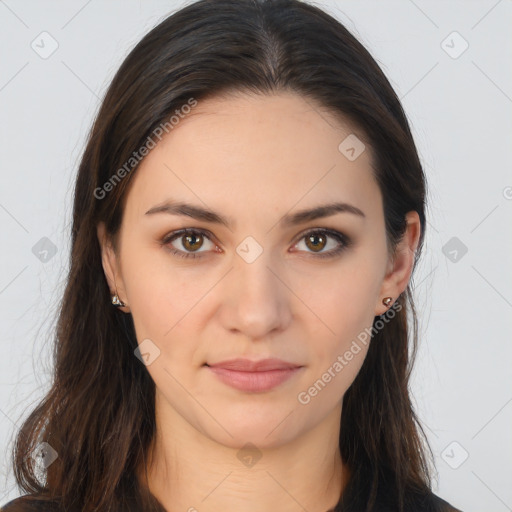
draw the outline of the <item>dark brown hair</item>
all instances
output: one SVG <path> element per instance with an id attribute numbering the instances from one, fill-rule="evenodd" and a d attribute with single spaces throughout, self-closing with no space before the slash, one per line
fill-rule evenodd
<path id="1" fill-rule="evenodd" d="M 58 502 L 62 511 L 164 510 L 136 477 L 136 469 L 144 465 L 155 430 L 154 384 L 146 368 L 134 354 L 137 344 L 132 317 L 111 306 L 109 289 L 102 267 L 97 225 L 103 221 L 114 244 L 120 227 L 126 193 L 138 165 L 126 170 L 126 164 L 168 118 L 185 104 L 228 93 L 276 94 L 282 91 L 292 91 L 350 122 L 373 152 L 375 178 L 382 194 L 388 245 L 391 252 L 405 232 L 405 213 L 414 210 L 420 215 L 421 233 L 415 264 L 421 252 L 425 231 L 425 179 L 407 119 L 396 93 L 371 55 L 340 22 L 315 6 L 296 0 L 198 0 L 166 18 L 145 36 L 126 57 L 108 89 L 88 137 L 78 171 L 74 196 L 70 270 L 59 313 L 54 350 L 54 374 L 51 389 L 22 425 L 13 450 L 14 475 L 20 489 Z M 428 502 L 431 487 L 429 447 L 410 400 L 408 382 L 417 347 L 417 319 L 410 285 L 396 301 L 404 306 L 388 324 L 375 333 L 363 366 L 344 397 L 339 444 L 343 459 L 351 471 L 350 482 L 342 497 L 343 511 L 370 511 L 376 499 L 388 501 L 392 510 L 435 510 Z M 59 455 L 47 468 L 43 480 L 36 475 L 30 454 L 42 440 L 48 443 Z"/>

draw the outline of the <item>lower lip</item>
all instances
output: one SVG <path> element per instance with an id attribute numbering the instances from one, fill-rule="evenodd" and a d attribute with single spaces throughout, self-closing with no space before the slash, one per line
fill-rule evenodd
<path id="1" fill-rule="evenodd" d="M 258 392 L 268 391 L 276 387 L 296 374 L 302 368 L 299 367 L 287 369 L 251 372 L 237 371 L 219 367 L 207 367 L 207 368 L 216 374 L 221 381 L 235 388 L 243 391 Z"/>

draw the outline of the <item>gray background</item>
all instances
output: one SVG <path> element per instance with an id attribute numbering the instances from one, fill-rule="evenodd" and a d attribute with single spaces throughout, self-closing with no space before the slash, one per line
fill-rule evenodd
<path id="1" fill-rule="evenodd" d="M 434 491 L 465 512 L 512 510 L 512 345 L 510 335 L 512 324 L 512 236 L 512 141 L 512 38 L 512 0 L 448 1 L 352 1 L 317 1 L 343 22 L 373 54 L 394 86 L 409 117 L 430 186 L 429 228 L 422 262 L 414 279 L 420 317 L 421 344 L 412 384 L 415 402 L 437 460 L 438 478 Z M 149 29 L 184 3 L 172 1 L 26 1 L 0 0 L 0 219 L 2 248 L 0 255 L 0 315 L 3 356 L 0 360 L 0 453 L 10 452 L 14 435 L 22 420 L 48 389 L 51 372 L 51 335 L 67 269 L 72 184 L 88 127 L 110 80 L 126 54 Z M 7 455 L 0 462 L 0 505 L 18 495 Z M 53 44 L 59 47 L 49 56 Z"/>

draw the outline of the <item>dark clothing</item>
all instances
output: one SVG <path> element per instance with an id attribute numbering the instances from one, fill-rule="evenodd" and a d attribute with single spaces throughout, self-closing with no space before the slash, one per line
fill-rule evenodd
<path id="1" fill-rule="evenodd" d="M 12 500 L 0 509 L 1 512 L 54 512 L 58 511 L 58 506 L 39 500 L 34 495 L 28 495 Z M 431 494 L 431 501 L 439 512 L 462 512 L 455 508 L 435 494 Z M 395 512 L 379 502 L 373 512 Z M 423 510 L 431 510 L 431 508 L 420 509 L 406 511 L 408 512 L 423 512 Z M 343 510 L 337 506 L 334 511 Z M 31 497 L 30 501 L 26 498 Z"/>

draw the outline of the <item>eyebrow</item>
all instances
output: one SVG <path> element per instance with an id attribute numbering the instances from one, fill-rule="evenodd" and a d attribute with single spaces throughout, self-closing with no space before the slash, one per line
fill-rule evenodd
<path id="1" fill-rule="evenodd" d="M 231 225 L 231 221 L 227 218 L 209 209 L 183 202 L 169 200 L 161 204 L 153 207 L 148 210 L 144 215 L 151 215 L 161 213 L 180 216 L 187 216 L 197 220 L 224 225 L 229 229 Z M 279 222 L 283 227 L 287 227 L 296 225 L 321 218 L 331 216 L 338 213 L 349 213 L 366 219 L 366 217 L 363 211 L 356 207 L 347 203 L 339 202 L 335 202 L 308 209 L 305 209 L 292 214 L 286 214 Z"/>

